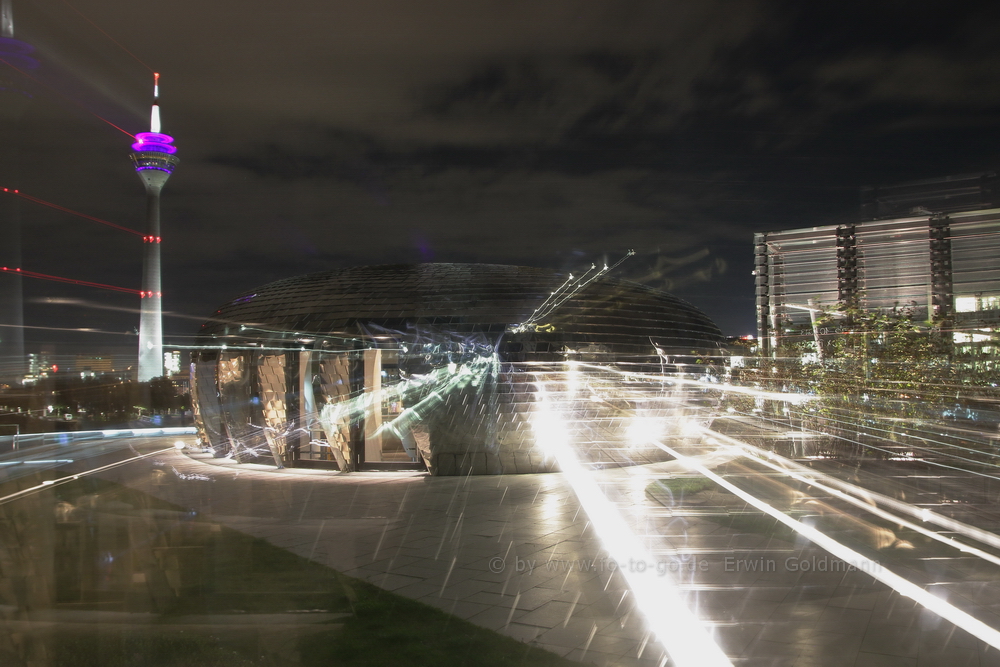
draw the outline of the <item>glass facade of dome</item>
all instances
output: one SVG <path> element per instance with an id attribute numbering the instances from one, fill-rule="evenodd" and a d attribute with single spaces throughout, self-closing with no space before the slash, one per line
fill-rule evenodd
<path id="1" fill-rule="evenodd" d="M 706 361 L 718 353 L 722 338 L 718 329 L 701 311 L 669 294 L 606 276 L 589 282 L 539 268 L 474 264 L 427 264 L 356 267 L 290 278 L 244 293 L 222 307 L 199 331 L 199 350 L 193 357 L 196 410 L 204 444 L 220 455 L 249 461 L 261 456 L 281 466 L 335 466 L 345 470 L 425 467 L 434 475 L 549 471 L 554 469 L 538 442 L 537 406 L 545 396 L 560 395 L 561 415 L 583 459 L 595 467 L 644 463 L 667 458 L 659 449 L 635 435 L 642 430 L 666 434 L 677 429 L 680 417 L 706 413 L 698 380 L 713 368 Z M 621 390 L 639 377 L 640 392 Z"/>

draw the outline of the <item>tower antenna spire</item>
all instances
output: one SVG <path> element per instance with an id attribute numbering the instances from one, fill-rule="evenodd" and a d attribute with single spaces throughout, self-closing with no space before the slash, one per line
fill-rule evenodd
<path id="1" fill-rule="evenodd" d="M 150 132 L 153 133 L 161 133 L 161 127 L 159 107 L 159 73 L 154 73 L 154 85 L 153 102 L 151 111 Z"/>

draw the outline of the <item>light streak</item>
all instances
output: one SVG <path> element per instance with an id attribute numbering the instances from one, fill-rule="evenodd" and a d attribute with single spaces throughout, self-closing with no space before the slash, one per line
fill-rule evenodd
<path id="1" fill-rule="evenodd" d="M 889 586 L 902 595 L 910 598 L 957 626 L 996 648 L 1000 648 L 1000 632 L 931 593 L 812 527 L 790 517 L 762 500 L 738 487 L 693 459 L 660 442 L 658 446 L 690 469 L 696 471 L 814 543 L 848 564 Z"/>
<path id="2" fill-rule="evenodd" d="M 699 380 L 694 380 L 677 376 L 667 376 L 623 370 L 606 366 L 578 362 L 580 366 L 613 373 L 635 379 L 640 379 L 660 383 L 666 380 L 667 382 L 697 386 L 701 388 L 709 388 L 716 391 L 738 393 L 768 400 L 773 400 L 796 404 L 807 402 L 815 399 L 815 396 L 792 392 L 773 392 L 724 383 L 714 383 L 709 385 Z"/>
<path id="3" fill-rule="evenodd" d="M 525 321 L 516 325 L 512 325 L 508 330 L 512 333 L 519 333 L 545 326 L 536 324 L 542 319 L 547 317 L 587 286 L 609 272 L 616 268 L 629 257 L 634 255 L 635 251 L 631 249 L 620 260 L 610 267 L 606 265 L 588 278 L 589 273 L 597 268 L 594 264 L 578 279 L 570 274 L 564 283 L 554 291 L 533 312 Z"/>
<path id="4" fill-rule="evenodd" d="M 939 514 L 928 509 L 918 507 L 838 479 L 830 475 L 813 470 L 772 452 L 765 451 L 726 435 L 710 429 L 701 428 L 705 434 L 731 443 L 733 448 L 743 450 L 744 454 L 756 461 L 810 485 L 820 488 L 845 501 L 897 523 L 901 523 L 936 540 L 965 552 L 973 553 L 1000 566 L 1000 558 L 945 537 L 891 514 L 883 512 L 873 507 L 866 500 L 887 506 L 925 522 L 934 524 L 1000 550 L 1000 536 Z M 849 497 L 846 493 L 853 494 L 861 498 Z"/>
<path id="5" fill-rule="evenodd" d="M 140 455 L 70 476 L 57 480 L 47 480 L 38 485 L 24 489 L 20 491 L 6 496 L 0 497 L 0 504 L 4 504 L 42 490 L 52 488 L 78 479 L 81 477 L 104 471 L 153 456 L 176 450 L 172 447 Z"/>
<path id="6" fill-rule="evenodd" d="M 593 478 L 581 464 L 570 444 L 566 427 L 547 394 L 544 380 L 535 382 L 538 398 L 532 424 L 539 448 L 556 459 L 560 469 L 572 488 L 607 553 L 622 565 L 631 562 L 652 563 L 653 559 Z M 653 632 L 676 664 L 683 667 L 733 666 L 731 662 L 687 606 L 677 587 L 669 576 L 660 576 L 650 567 L 639 573 L 636 568 L 622 566 L 617 569 L 627 581 L 639 607 Z"/>
<path id="7" fill-rule="evenodd" d="M 114 128 L 127 135 L 134 138 L 132 134 L 115 124 L 87 108 L 83 104 L 64 94 L 54 87 L 32 76 L 23 70 L 4 60 L 0 60 L 2 63 L 7 65 L 24 76 L 49 89 L 70 102 L 86 111 L 95 117 Z"/>
<path id="8" fill-rule="evenodd" d="M 64 3 L 106 37 L 142 65 L 152 72 L 152 68 L 150 67 L 122 44 L 116 40 L 108 33 L 66 0 L 63 0 Z"/>
<path id="9" fill-rule="evenodd" d="M 963 552 L 975 555 L 996 565 L 1000 565 L 1000 558 L 989 553 L 944 536 L 870 504 L 864 500 L 870 498 L 870 494 L 867 490 L 799 465 L 772 452 L 765 451 L 726 435 L 702 427 L 702 432 L 711 437 L 722 439 L 730 443 L 730 449 L 791 478 L 828 493 L 837 498 L 867 512 L 920 533 L 927 537 Z M 905 512 L 926 522 L 930 522 L 930 510 L 908 506 L 904 503 L 898 503 L 909 508 Z M 993 546 L 1000 546 L 1000 539 L 995 534 L 978 531 L 989 536 L 990 540 L 981 540 Z M 971 536 L 965 529 L 979 530 L 955 521 L 961 528 L 955 531 Z M 861 499 L 847 493 L 861 495 Z M 832 487 L 841 486 L 844 491 Z M 818 482 L 817 477 L 823 480 Z"/>
<path id="10" fill-rule="evenodd" d="M 904 526 L 937 541 L 995 564 L 1000 564 L 1000 558 L 980 549 L 944 536 L 872 504 L 880 505 L 912 516 L 923 522 L 932 523 L 988 545 L 1000 548 L 1000 537 L 922 508 L 913 507 L 889 497 L 876 494 L 829 476 L 821 476 L 803 466 L 692 423 L 691 427 L 698 431 L 739 445 L 727 447 L 731 453 L 749 457 L 797 480 L 822 490 L 871 514 Z M 698 462 L 657 441 L 658 447 L 676 458 L 678 462 L 703 475 L 759 510 L 774 518 L 853 567 L 870 574 L 876 579 L 994 647 L 1000 648 L 1000 633 L 976 618 L 829 536 L 792 518 L 760 499 L 734 485 Z M 544 392 L 544 385 L 540 384 L 538 395 L 542 397 L 536 425 L 540 447 L 547 447 L 556 456 L 561 466 L 574 452 L 557 453 L 559 449 L 568 448 L 566 429 L 561 417 L 554 410 Z M 633 381 L 640 380 L 662 383 L 662 376 L 634 373 L 592 364 L 578 364 L 604 371 L 613 371 Z M 751 390 L 741 393 L 794 403 L 796 395 Z M 586 492 L 596 495 L 600 491 L 594 483 Z M 619 393 L 619 398 L 632 394 L 635 401 L 640 392 Z M 685 381 L 691 385 L 706 387 L 702 382 Z M 680 384 L 683 378 L 670 378 L 670 382 Z M 720 385 L 707 385 L 714 389 Z"/>
<path id="11" fill-rule="evenodd" d="M 90 328 L 49 327 L 44 326 L 24 325 L 0 324 L 0 327 L 28 329 L 39 330 L 64 331 L 90 333 L 110 334 L 135 336 L 137 334 L 130 332 L 109 331 Z"/>
<path id="12" fill-rule="evenodd" d="M 64 283 L 80 285 L 139 295 L 142 293 L 138 290 L 106 284 L 67 278 L 25 270 L 20 268 L 0 267 L 0 272 L 4 272 L 10 274 Z"/>
<path id="13" fill-rule="evenodd" d="M 931 445 L 939 445 L 943 447 L 981 455 L 987 457 L 1000 458 L 1000 454 L 959 445 L 941 440 L 937 440 L 908 432 L 896 432 L 896 435 L 904 435 L 909 438 Z M 867 432 L 879 432 L 888 434 L 892 433 L 890 430 L 878 427 L 872 424 L 866 424 L 864 427 Z M 987 464 L 983 462 L 948 453 L 948 457 L 975 464 L 995 465 L 997 464 Z M 937 450 L 908 443 L 907 447 L 933 453 L 942 453 Z M 856 426 L 853 422 L 842 419 L 834 419 L 827 417 L 832 422 L 845 425 Z M 832 409 L 831 412 L 842 412 L 848 415 L 854 414 L 848 411 Z"/>
<path id="14" fill-rule="evenodd" d="M 541 380 L 536 384 L 539 400 L 532 424 L 539 448 L 557 460 L 609 554 L 622 562 L 646 553 L 640 539 L 628 530 L 620 514 L 592 478 L 587 475 L 569 438 L 564 416 L 557 411 Z M 953 623 L 968 630 L 991 645 L 999 647 L 997 631 L 911 582 L 827 535 L 788 516 L 764 501 L 730 483 L 704 466 L 692 465 L 688 458 L 658 442 L 660 448 L 758 509 L 830 552 Z M 700 640 L 672 616 L 682 609 L 690 616 L 689 620 L 706 639 L 709 634 L 685 608 L 675 585 L 669 593 L 658 591 L 667 584 L 647 579 L 622 567 L 622 574 L 638 598 L 642 598 L 641 608 L 675 660 L 681 664 L 683 654 L 690 664 L 709 664 L 702 650 L 688 652 L 688 642 Z M 625 380 L 617 386 L 610 382 L 615 400 L 630 396 L 650 400 L 669 400 L 662 396 L 642 397 L 639 391 L 629 391 L 628 382 L 644 381 L 661 385 L 683 385 L 705 391 L 735 393 L 794 404 L 810 400 L 816 397 L 796 393 L 771 392 L 721 383 L 711 385 L 687 378 L 631 372 L 599 365 L 570 363 L 565 383 L 579 385 L 578 368 L 593 368 L 605 373 L 616 373 Z M 799 471 L 782 470 L 772 455 L 769 459 L 774 469 L 885 519 L 898 522 L 927 536 L 996 563 L 997 559 L 984 551 L 947 540 L 933 532 L 863 501 L 873 496 L 856 487 L 845 492 L 836 489 L 832 479 L 820 481 Z M 448 381 L 440 378 L 427 396 L 430 410 L 448 390 Z M 355 396 L 355 404 L 342 407 L 345 411 L 373 409 L 373 396 Z M 931 512 L 908 506 L 906 510 L 926 522 L 934 518 Z M 1000 539 L 981 530 L 981 539 Z M 879 504 L 892 505 L 894 499 L 884 498 Z M 413 414 L 419 419 L 421 410 L 416 409 Z M 399 426 L 406 420 L 400 414 Z M 637 435 L 644 439 L 641 427 Z M 861 499 L 846 494 L 863 495 Z"/>
<path id="15" fill-rule="evenodd" d="M 60 297 L 43 297 L 30 301 L 34 303 L 61 305 L 73 305 L 85 308 L 133 313 L 140 313 L 142 309 L 126 307 L 106 305 L 81 299 Z M 205 318 L 201 316 L 188 315 L 171 311 L 164 311 L 163 316 L 194 321 L 201 323 L 205 323 Z M 206 349 L 205 346 L 198 346 L 197 349 Z M 190 337 L 197 337 L 197 335 L 193 335 Z M 133 332 L 128 335 L 135 335 Z M 263 349 L 259 347 L 255 349 Z"/>
<path id="16" fill-rule="evenodd" d="M 11 194 L 32 202 L 42 205 L 73 215 L 105 225 L 123 231 L 140 236 L 143 236 L 141 232 L 119 225 L 103 219 L 88 215 L 36 197 L 23 193 L 16 189 L 2 188 L 3 192 Z"/>
<path id="17" fill-rule="evenodd" d="M 972 469 L 955 466 L 931 459 L 921 459 L 924 463 L 934 466 L 1000 481 L 1000 477 Z M 898 452 L 884 447 L 880 447 L 869 442 L 862 442 L 858 440 L 852 440 L 844 436 L 830 434 L 819 432 L 824 435 L 856 445 L 896 456 Z M 996 464 L 988 464 L 978 461 L 974 461 L 950 453 L 949 457 L 976 464 L 997 468 Z M 836 423 L 846 425 L 856 430 L 858 425 L 847 421 L 837 420 L 830 420 Z M 933 452 L 935 450 L 928 450 L 912 444 L 907 444 L 906 447 L 912 449 L 920 449 Z M 865 426 L 871 430 L 881 430 L 873 427 Z"/>
<path id="18" fill-rule="evenodd" d="M 326 404 L 323 408 L 300 416 L 301 421 L 307 424 L 318 422 L 329 432 L 335 431 L 340 424 L 358 424 L 381 408 L 383 401 L 399 401 L 405 404 L 416 403 L 405 409 L 390 421 L 385 421 L 369 435 L 374 437 L 387 431 L 400 438 L 442 405 L 448 395 L 471 385 L 480 385 L 486 376 L 498 371 L 498 360 L 495 354 L 487 357 L 479 357 L 452 370 L 447 367 L 438 368 L 425 375 L 417 375 L 405 378 L 376 392 L 360 389 L 350 394 L 345 400 Z M 308 429 L 297 426 L 298 421 L 290 420 L 276 426 L 262 426 L 246 423 L 247 430 L 237 438 L 230 438 L 221 445 L 229 447 L 230 455 L 237 457 L 243 453 L 249 453 L 254 456 L 274 455 L 271 444 L 287 440 L 294 432 L 308 434 Z M 288 348 L 267 348 L 250 346 L 245 348 L 227 346 L 222 349 L 245 349 L 255 351 L 270 349 L 286 353 Z M 322 446 L 333 447 L 328 442 Z M 418 402 L 414 396 L 422 396 Z M 194 346 L 204 350 L 205 346 Z"/>

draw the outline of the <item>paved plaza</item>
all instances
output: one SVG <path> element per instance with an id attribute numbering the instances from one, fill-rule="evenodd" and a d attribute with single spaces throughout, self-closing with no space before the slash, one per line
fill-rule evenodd
<path id="1" fill-rule="evenodd" d="M 448 477 L 431 477 L 421 473 L 338 473 L 290 470 L 244 465 L 174 451 L 102 473 L 106 478 L 200 512 L 204 518 L 251 535 L 345 573 L 571 659 L 597 665 L 663 665 L 665 651 L 650 635 L 621 575 L 607 560 L 598 537 L 564 474 Z M 650 481 L 681 472 L 673 462 L 592 473 L 633 531 L 644 539 L 664 573 L 675 580 L 689 604 L 735 665 L 937 666 L 1000 666 L 1000 653 L 860 571 L 838 571 L 828 553 L 799 538 L 724 527 L 712 516 L 735 513 L 737 508 L 677 501 L 671 506 L 645 492 Z M 969 559 L 940 559 L 932 565 L 951 602 L 998 628 L 995 576 Z M 913 567 L 903 554 L 897 563 L 887 551 L 887 567 Z M 713 453 L 705 449 L 703 459 L 716 466 Z"/>

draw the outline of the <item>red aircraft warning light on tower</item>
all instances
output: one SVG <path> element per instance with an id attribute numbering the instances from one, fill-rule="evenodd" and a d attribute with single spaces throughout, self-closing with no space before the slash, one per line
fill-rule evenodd
<path id="1" fill-rule="evenodd" d="M 150 132 L 136 134 L 131 156 L 137 173 L 145 186 L 147 197 L 147 219 L 146 232 L 143 238 L 144 250 L 138 359 L 138 381 L 143 382 L 163 375 L 161 259 L 160 254 L 161 235 L 160 214 L 160 192 L 180 160 L 175 156 L 177 148 L 172 145 L 173 138 L 161 132 L 158 98 L 158 84 L 159 74 L 154 74 L 154 97 L 151 114 Z"/>

